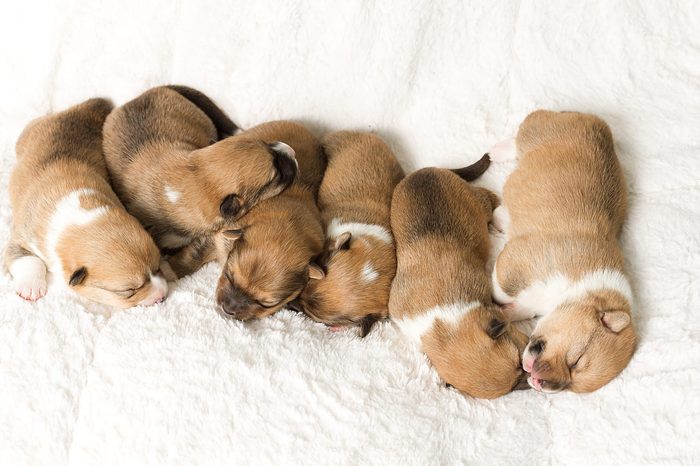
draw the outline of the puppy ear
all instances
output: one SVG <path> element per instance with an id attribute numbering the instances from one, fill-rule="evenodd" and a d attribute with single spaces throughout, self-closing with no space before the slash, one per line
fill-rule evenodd
<path id="1" fill-rule="evenodd" d="M 379 319 L 378 315 L 374 314 L 369 314 L 362 319 L 360 323 L 360 337 L 363 338 L 368 334 L 372 327 Z"/>
<path id="2" fill-rule="evenodd" d="M 607 310 L 599 313 L 600 319 L 603 325 L 609 330 L 615 333 L 619 333 L 621 331 L 630 324 L 630 315 L 623 311 Z"/>
<path id="3" fill-rule="evenodd" d="M 75 286 L 81 284 L 85 279 L 87 275 L 87 270 L 84 266 L 75 270 L 72 274 L 69 280 L 69 286 Z"/>
<path id="4" fill-rule="evenodd" d="M 350 232 L 344 232 L 336 238 L 334 245 L 334 250 L 345 250 L 349 249 L 352 235 Z"/>
<path id="5" fill-rule="evenodd" d="M 505 333 L 507 324 L 502 320 L 492 318 L 489 323 L 486 332 L 491 339 L 496 339 Z"/>
<path id="6" fill-rule="evenodd" d="M 235 241 L 239 239 L 243 236 L 243 230 L 241 229 L 226 229 L 228 230 L 223 230 L 221 233 L 224 238 L 230 241 Z"/>
<path id="7" fill-rule="evenodd" d="M 325 273 L 322 268 L 318 265 L 314 263 L 310 263 L 308 267 L 307 266 L 308 274 L 309 278 L 319 280 L 325 277 Z"/>
<path id="8" fill-rule="evenodd" d="M 241 204 L 238 196 L 232 193 L 226 196 L 222 201 L 219 209 L 222 216 L 226 218 L 231 218 L 238 214 L 241 208 Z"/>

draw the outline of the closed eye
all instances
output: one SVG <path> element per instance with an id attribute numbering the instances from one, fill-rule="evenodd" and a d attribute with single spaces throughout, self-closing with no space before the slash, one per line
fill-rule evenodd
<path id="1" fill-rule="evenodd" d="M 279 301 L 273 301 L 270 300 L 266 301 L 256 301 L 257 304 L 264 308 L 268 309 L 272 308 L 276 306 L 281 302 Z"/>
<path id="2" fill-rule="evenodd" d="M 577 366 L 582 356 L 583 355 L 579 356 L 577 360 L 573 363 L 569 365 L 569 369 L 570 371 L 574 370 Z"/>

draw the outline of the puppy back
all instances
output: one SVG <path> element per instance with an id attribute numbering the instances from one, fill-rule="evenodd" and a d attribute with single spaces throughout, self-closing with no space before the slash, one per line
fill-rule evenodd
<path id="1" fill-rule="evenodd" d="M 238 127 L 224 112 L 221 108 L 216 105 L 208 96 L 197 90 L 186 86 L 178 85 L 169 85 L 163 87 L 173 90 L 188 100 L 196 106 L 210 118 L 217 130 L 219 140 L 234 134 Z"/>

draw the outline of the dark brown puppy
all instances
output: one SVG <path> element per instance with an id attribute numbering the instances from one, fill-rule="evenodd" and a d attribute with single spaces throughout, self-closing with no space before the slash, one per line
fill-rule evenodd
<path id="1" fill-rule="evenodd" d="M 173 252 L 191 244 L 194 239 L 220 230 L 224 222 L 238 219 L 260 201 L 278 194 L 292 182 L 298 172 L 293 151 L 286 143 L 275 140 L 263 141 L 251 134 L 231 136 L 237 127 L 211 100 L 198 91 L 182 86 L 166 86 L 152 89 L 112 112 L 107 119 L 104 129 L 104 148 L 107 164 L 115 190 L 131 213 L 137 217 L 152 235 L 160 248 Z M 181 276 L 196 270 L 184 260 L 179 260 L 181 268 L 176 272 Z M 193 251 L 184 251 L 183 255 L 190 255 Z"/>
<path id="2" fill-rule="evenodd" d="M 295 151 L 299 167 L 299 175 L 296 181 L 278 196 L 262 201 L 245 216 L 222 231 L 216 240 L 219 260 L 224 266 L 217 288 L 217 300 L 225 314 L 244 320 L 270 315 L 298 296 L 310 278 L 322 278 L 323 272 L 312 260 L 323 251 L 324 236 L 320 213 L 316 205 L 316 198 L 326 165 L 326 159 L 319 141 L 304 127 L 292 122 L 280 121 L 262 124 L 247 131 L 241 135 L 265 141 L 285 140 Z"/>
<path id="3" fill-rule="evenodd" d="M 390 294 L 389 308 L 390 316 L 409 339 L 420 345 L 444 381 L 473 397 L 496 398 L 523 384 L 526 375 L 520 366 L 520 354 L 528 338 L 508 323 L 498 305 L 492 303 L 490 278 L 485 269 L 489 251 L 488 224 L 498 200 L 496 196 L 486 189 L 472 187 L 446 169 L 426 168 L 413 173 L 398 185 L 393 195 L 391 221 L 397 248 L 397 270 Z"/>

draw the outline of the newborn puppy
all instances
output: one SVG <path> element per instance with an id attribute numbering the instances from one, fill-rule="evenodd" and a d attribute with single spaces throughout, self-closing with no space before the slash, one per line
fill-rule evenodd
<path id="1" fill-rule="evenodd" d="M 284 140 L 295 150 L 299 168 L 299 175 L 296 181 L 278 196 L 262 201 L 245 216 L 221 232 L 216 238 L 218 259 L 224 266 L 217 287 L 217 301 L 225 314 L 241 320 L 264 317 L 273 313 L 298 296 L 310 278 L 320 279 L 324 273 L 312 260 L 322 252 L 324 239 L 320 213 L 316 205 L 316 199 L 325 168 L 326 160 L 320 143 L 308 130 L 299 124 L 283 121 L 262 124 L 244 132 L 241 136 L 266 142 Z"/>
<path id="2" fill-rule="evenodd" d="M 627 197 L 624 177 L 614 150 L 612 135 L 606 123 L 592 115 L 573 112 L 538 111 L 529 115 L 520 126 L 515 145 L 519 158 L 518 167 L 509 177 L 504 188 L 504 203 L 507 211 L 502 212 L 502 225 L 508 225 L 509 240 L 496 262 L 493 274 L 494 296 L 514 321 L 542 315 L 535 328 L 523 356 L 523 368 L 530 373 L 529 382 L 533 388 L 549 393 L 567 389 L 577 392 L 591 392 L 606 384 L 626 367 L 635 349 L 635 334 L 631 319 L 632 293 L 624 271 L 624 261 L 618 240 L 626 213 Z"/>
<path id="3" fill-rule="evenodd" d="M 490 280 L 486 267 L 489 253 L 488 224 L 498 198 L 487 189 L 472 187 L 455 174 L 443 169 L 427 168 L 411 174 L 397 186 L 393 196 L 391 222 L 397 249 L 397 272 L 391 288 L 389 307 L 390 316 L 406 336 L 420 345 L 444 381 L 470 396 L 494 399 L 526 384 L 519 356 L 527 342 L 527 337 L 508 323 L 498 305 L 492 302 Z"/>
<path id="4" fill-rule="evenodd" d="M 378 137 L 369 133 L 342 131 L 325 136 L 323 143 L 328 159 L 328 164 L 319 193 L 319 204 L 326 229 L 326 246 L 319 262 L 326 276 L 318 280 L 310 280 L 294 307 L 298 307 L 315 320 L 332 326 L 361 325 L 360 335 L 364 337 L 374 322 L 387 317 L 389 293 L 396 266 L 395 250 L 390 229 L 390 212 L 392 192 L 404 175 L 403 171 L 388 146 Z"/>
<path id="5" fill-rule="evenodd" d="M 48 268 L 51 273 L 81 296 L 94 301 L 122 308 L 138 305 L 149 305 L 162 301 L 167 294 L 167 285 L 159 269 L 160 259 L 159 251 L 151 238 L 135 218 L 128 214 L 110 187 L 102 150 L 102 126 L 112 106 L 106 99 L 91 99 L 65 111 L 34 120 L 25 128 L 16 145 L 17 164 L 10 178 L 9 191 L 13 214 L 11 237 L 6 253 L 6 265 L 13 279 L 16 291 L 22 298 L 33 301 L 43 297 L 47 290 L 46 273 Z"/>
<path id="6" fill-rule="evenodd" d="M 151 234 L 160 248 L 173 254 L 192 243 L 192 239 L 219 231 L 225 222 L 238 219 L 260 201 L 277 195 L 294 180 L 297 170 L 294 153 L 287 144 L 274 140 L 263 141 L 252 134 L 232 136 L 237 127 L 208 97 L 197 91 L 183 86 L 166 86 L 152 89 L 112 112 L 105 123 L 105 156 L 115 190 L 131 213 L 137 217 Z M 181 258 L 176 260 L 181 268 L 175 272 L 181 277 L 197 269 Z M 193 251 L 180 251 L 184 255 L 191 255 Z"/>

